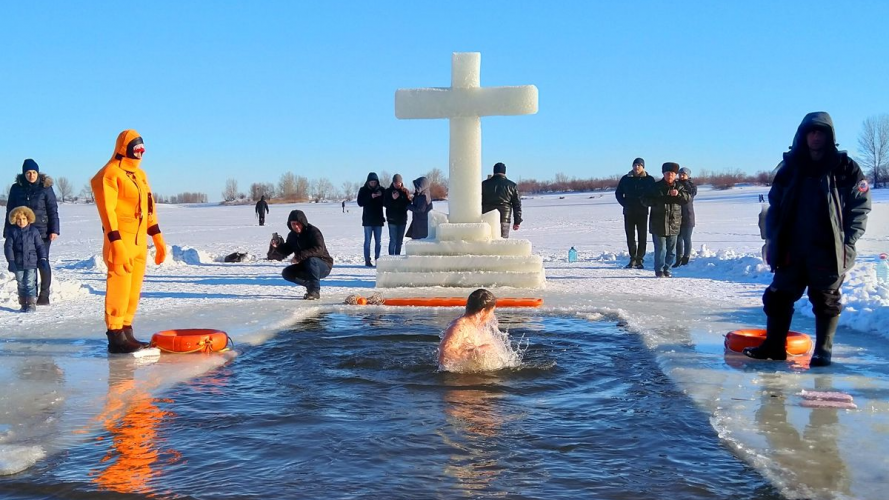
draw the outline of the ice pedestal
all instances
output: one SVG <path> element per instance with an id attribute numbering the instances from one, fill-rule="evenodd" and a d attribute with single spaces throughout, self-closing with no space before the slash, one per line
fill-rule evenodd
<path id="1" fill-rule="evenodd" d="M 440 218 L 430 218 L 430 239 L 406 241 L 404 248 L 405 255 L 385 257 L 378 260 L 376 286 L 380 288 L 440 286 L 455 287 L 497 287 L 538 288 L 545 286 L 545 279 L 542 257 L 531 254 L 532 250 L 530 241 L 517 239 L 503 239 L 499 237 L 499 215 L 496 211 L 491 213 L 496 224 L 496 234 L 494 234 L 494 225 L 487 222 L 473 223 L 433 223 Z"/>

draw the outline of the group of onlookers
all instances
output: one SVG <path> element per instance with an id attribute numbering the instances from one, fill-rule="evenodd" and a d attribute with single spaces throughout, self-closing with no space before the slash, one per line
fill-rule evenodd
<path id="1" fill-rule="evenodd" d="M 691 179 L 691 170 L 670 161 L 662 165 L 663 178 L 657 181 L 646 172 L 644 159 L 636 158 L 633 162 L 632 170 L 619 181 L 615 196 L 623 208 L 625 229 L 630 260 L 625 267 L 629 269 L 644 269 L 644 258 L 646 251 L 647 236 L 646 231 L 651 233 L 654 246 L 655 276 L 668 278 L 672 276 L 671 269 L 688 264 L 691 252 L 691 237 L 695 221 L 693 200 L 697 193 L 697 187 Z"/>
<path id="2" fill-rule="evenodd" d="M 388 255 L 400 255 L 405 236 L 416 239 L 425 238 L 428 234 L 428 214 L 433 207 L 430 191 L 430 183 L 426 177 L 419 177 L 413 181 L 414 190 L 412 194 L 404 185 L 401 174 L 394 174 L 390 187 L 382 188 L 377 173 L 369 172 L 365 184 L 358 190 L 356 203 L 363 208 L 362 223 L 364 230 L 364 240 L 363 253 L 366 267 L 374 267 L 374 263 L 380 256 L 382 245 L 381 241 L 383 224 L 388 221 L 389 235 Z M 372 238 L 374 242 L 373 262 L 371 258 L 371 242 Z M 408 211 L 412 213 L 411 225 L 408 225 Z"/>
<path id="3" fill-rule="evenodd" d="M 26 159 L 23 163 L 21 174 L 17 175 L 8 195 L 3 233 L 5 239 L 4 253 L 8 263 L 8 270 L 14 273 L 18 284 L 18 299 L 22 311 L 29 312 L 36 311 L 36 305 L 49 305 L 51 279 L 51 270 L 48 259 L 51 243 L 60 235 L 58 208 L 51 177 L 39 172 L 39 165 L 32 159 Z M 37 279 L 39 273 L 39 287 Z"/>

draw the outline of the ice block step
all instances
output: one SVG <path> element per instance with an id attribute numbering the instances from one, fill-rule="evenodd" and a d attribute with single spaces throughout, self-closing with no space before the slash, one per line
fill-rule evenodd
<path id="1" fill-rule="evenodd" d="M 467 288 L 480 287 L 505 287 L 528 288 L 542 288 L 545 283 L 545 277 L 542 269 L 532 272 L 465 271 L 445 272 L 394 272 L 378 271 L 376 284 L 377 288 L 417 287 L 428 286 L 461 287 Z"/>
<path id="2" fill-rule="evenodd" d="M 485 242 L 481 241 L 444 241 L 414 240 L 406 242 L 404 246 L 405 255 L 409 256 L 430 255 L 454 255 L 458 256 L 477 255 L 499 255 L 530 256 L 532 249 L 531 242 L 527 240 L 518 240 L 502 239 Z"/>
<path id="3" fill-rule="evenodd" d="M 491 241 L 491 228 L 489 224 L 485 223 L 447 223 L 438 225 L 436 236 L 439 241 L 481 241 L 486 242 Z"/>
<path id="4" fill-rule="evenodd" d="M 420 255 L 411 257 L 401 256 L 383 257 L 376 262 L 378 272 L 442 272 L 465 271 L 502 271 L 525 272 L 539 271 L 543 265 L 543 258 L 537 255 L 517 256 L 510 255 L 504 256 L 500 255 L 494 256 L 489 255 L 443 256 Z"/>

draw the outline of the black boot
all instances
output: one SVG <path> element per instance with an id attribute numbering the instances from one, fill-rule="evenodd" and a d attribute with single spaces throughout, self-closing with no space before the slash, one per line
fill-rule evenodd
<path id="1" fill-rule="evenodd" d="M 129 343 L 123 330 L 119 329 L 120 330 L 109 330 L 105 333 L 108 338 L 108 352 L 112 354 L 125 354 L 132 353 L 141 349 L 141 345 L 137 346 Z"/>
<path id="2" fill-rule="evenodd" d="M 635 259 L 630 259 L 629 263 L 623 268 L 628 269 L 632 269 L 635 267 L 636 263 Z"/>
<path id="3" fill-rule="evenodd" d="M 673 268 L 677 268 L 681 266 L 682 264 L 681 259 L 677 258 L 675 262 L 671 267 Z"/>
<path id="4" fill-rule="evenodd" d="M 767 319 L 767 329 L 766 340 L 758 347 L 750 347 L 743 349 L 743 354 L 754 359 L 759 359 L 786 360 L 786 341 L 792 318 L 791 316 L 781 317 L 775 317 L 769 316 Z"/>
<path id="5" fill-rule="evenodd" d="M 368 258 L 365 262 L 365 266 L 368 267 L 374 267 L 374 266 L 370 260 Z"/>
<path id="6" fill-rule="evenodd" d="M 813 354 L 810 361 L 810 367 L 820 367 L 831 365 L 832 343 L 838 324 L 839 316 L 829 317 L 816 316 L 816 327 L 815 325 L 816 340 Z"/>
<path id="7" fill-rule="evenodd" d="M 149 347 L 149 343 L 140 341 L 135 338 L 133 329 L 132 325 L 123 325 L 123 331 L 129 345 L 132 346 L 138 346 L 141 348 L 145 348 Z"/>
<path id="8" fill-rule="evenodd" d="M 48 305 L 50 304 L 49 297 L 49 290 L 41 290 L 38 296 L 36 304 L 39 305 Z"/>
<path id="9" fill-rule="evenodd" d="M 689 257 L 683 257 L 681 260 L 681 265 L 685 266 L 689 264 Z"/>

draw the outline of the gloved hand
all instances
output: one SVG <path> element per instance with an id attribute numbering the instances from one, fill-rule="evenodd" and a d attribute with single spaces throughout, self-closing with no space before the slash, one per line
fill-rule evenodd
<path id="1" fill-rule="evenodd" d="M 125 245 L 122 240 L 116 240 L 111 243 L 111 246 L 109 258 L 106 264 L 111 272 L 118 275 L 122 275 L 133 272 L 133 258 L 128 255 Z"/>
<path id="2" fill-rule="evenodd" d="M 47 259 L 40 259 L 38 262 L 38 268 L 42 270 L 48 270 L 50 266 Z"/>
<path id="3" fill-rule="evenodd" d="M 17 271 L 17 267 L 15 263 L 14 262 L 10 262 L 8 265 L 8 271 L 13 272 L 13 273 Z"/>
<path id="4" fill-rule="evenodd" d="M 158 233 L 154 235 L 153 234 L 152 239 L 155 246 L 155 263 L 158 265 L 162 264 L 165 260 L 166 256 L 166 246 L 163 238 L 161 234 L 162 233 Z"/>

